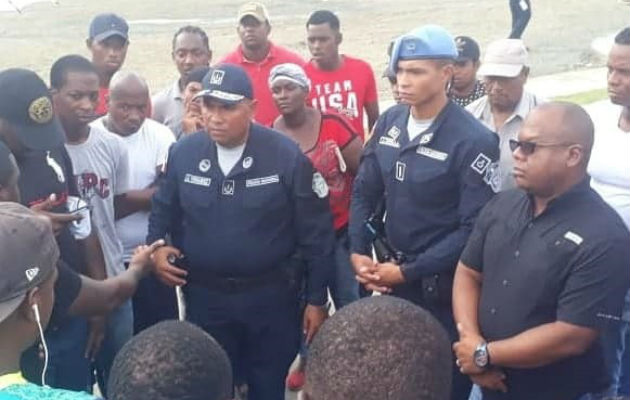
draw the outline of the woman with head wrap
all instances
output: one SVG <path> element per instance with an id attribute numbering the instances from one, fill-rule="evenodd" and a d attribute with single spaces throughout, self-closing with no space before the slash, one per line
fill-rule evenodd
<path id="1" fill-rule="evenodd" d="M 312 163 L 317 172 L 323 177 L 328 187 L 328 192 L 336 233 L 335 260 L 335 277 L 329 286 L 336 310 L 359 298 L 359 289 L 350 261 L 349 247 L 347 232 L 353 178 L 357 170 L 362 149 L 361 139 L 353 129 L 351 124 L 340 115 L 307 107 L 306 102 L 310 89 L 310 81 L 301 67 L 295 64 L 279 64 L 271 70 L 268 83 L 276 106 L 281 114 L 271 126 L 296 141 L 299 146 Z M 303 381 L 304 351 L 302 354 L 301 361 L 296 371 L 289 375 L 290 380 Z M 302 385 L 292 383 L 291 387 L 298 387 Z"/>

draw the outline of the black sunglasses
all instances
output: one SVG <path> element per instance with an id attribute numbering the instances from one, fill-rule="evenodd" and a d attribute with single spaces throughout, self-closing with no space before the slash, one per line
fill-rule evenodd
<path id="1" fill-rule="evenodd" d="M 528 141 L 520 141 L 513 139 L 509 139 L 509 145 L 510 149 L 513 153 L 517 148 L 520 148 L 522 153 L 526 155 L 530 155 L 534 153 L 535 149 L 538 147 L 562 147 L 574 145 L 574 143 L 548 143 L 550 144 L 532 142 Z"/>

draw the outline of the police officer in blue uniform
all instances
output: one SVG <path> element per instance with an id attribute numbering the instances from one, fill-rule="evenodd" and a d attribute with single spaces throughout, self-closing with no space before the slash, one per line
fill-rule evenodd
<path id="1" fill-rule="evenodd" d="M 248 399 L 284 399 L 284 378 L 297 352 L 300 340 L 300 317 L 302 313 L 298 298 L 303 269 L 306 282 L 303 328 L 309 341 L 326 317 L 327 285 L 333 262 L 334 233 L 326 183 L 294 142 L 277 132 L 252 122 L 256 104 L 253 98 L 251 82 L 243 69 L 235 65 L 223 64 L 213 68 L 203 80 L 203 90 L 197 96 L 204 100 L 202 109 L 206 130 L 184 137 L 170 149 L 164 180 L 154 196 L 147 241 L 171 235 L 174 246 L 160 248 L 154 255 L 157 276 L 167 285 L 183 285 L 189 319 L 202 327 L 216 339 L 228 353 L 233 365 L 235 381 L 248 384 Z M 180 261 L 172 263 L 174 255 Z"/>
<path id="2" fill-rule="evenodd" d="M 351 207 L 350 230 L 352 261 L 358 279 L 368 289 L 391 294 L 410 300 L 431 312 L 443 325 L 454 341 L 457 337 L 451 310 L 452 280 L 457 261 L 470 233 L 479 210 L 493 195 L 497 180 L 495 174 L 499 153 L 497 137 L 463 109 L 448 99 L 445 89 L 453 74 L 453 62 L 458 54 L 453 37 L 439 26 L 423 26 L 396 40 L 389 66 L 395 71 L 402 103 L 394 106 L 381 115 L 365 148 L 354 185 Z M 371 256 L 372 233 L 366 227 L 365 222 L 384 201 L 384 235 L 395 257 L 389 261 L 374 262 Z M 471 383 L 454 366 L 452 399 L 467 398 Z"/>

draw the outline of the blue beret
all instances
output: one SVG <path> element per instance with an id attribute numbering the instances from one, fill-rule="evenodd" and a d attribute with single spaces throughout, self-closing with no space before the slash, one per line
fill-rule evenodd
<path id="1" fill-rule="evenodd" d="M 457 48 L 454 40 L 451 34 L 442 27 L 435 25 L 426 25 L 415 29 L 404 35 L 396 39 L 390 60 L 390 67 L 393 71 L 397 71 L 398 60 L 444 59 L 455 60 L 458 56 Z"/>

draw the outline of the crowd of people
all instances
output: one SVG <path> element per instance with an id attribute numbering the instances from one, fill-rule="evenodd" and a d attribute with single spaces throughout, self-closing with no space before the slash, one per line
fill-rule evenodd
<path id="1" fill-rule="evenodd" d="M 50 68 L 49 85 L 32 71 L 15 67 L 0 71 L 0 375 L 0 399 L 252 399 L 284 399 L 286 387 L 311 400 L 360 399 L 496 399 L 587 400 L 630 396 L 630 157 L 630 27 L 619 30 L 607 59 L 608 99 L 588 106 L 548 101 L 524 89 L 530 71 L 527 47 L 520 38 L 531 13 L 529 0 L 510 1 L 515 18 L 510 38 L 494 40 L 482 49 L 470 35 L 455 36 L 436 24 L 421 26 L 394 39 L 387 50 L 388 65 L 381 76 L 389 81 L 395 106 L 380 111 L 374 71 L 367 62 L 339 51 L 343 41 L 340 18 L 329 10 L 314 11 L 304 23 L 310 60 L 270 41 L 271 19 L 263 3 L 240 5 L 236 20 L 240 44 L 217 61 L 203 28 L 184 25 L 173 35 L 172 56 L 178 75 L 169 87 L 154 94 L 140 74 L 123 68 L 131 36 L 126 20 L 115 14 L 99 14 L 90 22 L 86 44 L 92 59 L 73 54 L 61 56 Z"/>

